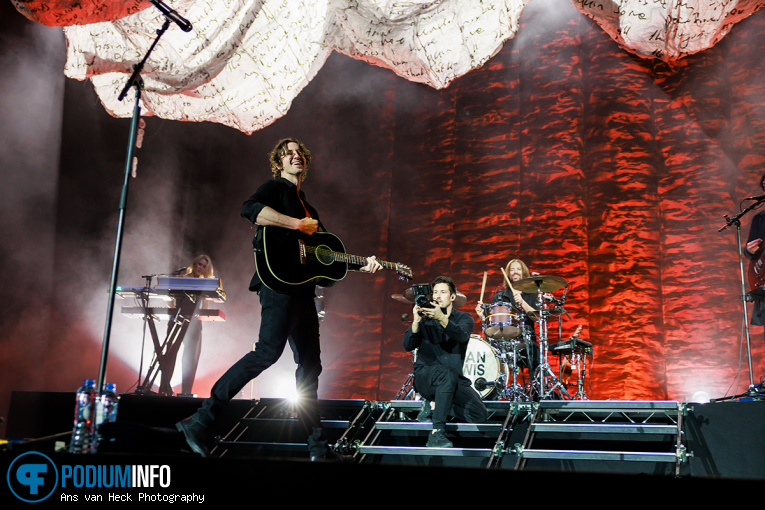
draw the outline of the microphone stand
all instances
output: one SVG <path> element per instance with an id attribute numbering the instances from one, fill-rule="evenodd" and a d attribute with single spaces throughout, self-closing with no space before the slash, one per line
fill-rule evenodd
<path id="1" fill-rule="evenodd" d="M 739 260 L 741 284 L 741 297 L 743 305 L 743 320 L 744 324 L 748 366 L 749 372 L 749 388 L 748 393 L 753 394 L 755 391 L 753 376 L 750 333 L 747 306 L 747 301 L 751 299 L 751 294 L 746 293 L 745 273 L 743 259 L 740 218 L 747 214 L 750 211 L 762 205 L 765 199 L 761 198 L 732 218 L 730 218 L 727 214 L 723 216 L 727 223 L 717 231 L 720 232 L 734 225 L 736 226 L 736 231 Z"/>
<path id="2" fill-rule="evenodd" d="M 122 190 L 119 206 L 119 215 L 109 290 L 106 321 L 105 326 L 97 387 L 98 391 L 102 391 L 104 387 L 110 339 L 110 335 L 114 312 L 114 305 L 122 244 L 128 193 L 128 187 L 132 164 L 138 125 L 140 117 L 140 101 L 143 81 L 140 75 L 144 65 L 160 38 L 169 27 L 170 21 L 166 19 L 161 28 L 157 30 L 157 36 L 140 63 L 136 64 L 133 72 L 118 98 L 121 102 L 131 87 L 135 87 L 135 104 L 130 127 Z"/>

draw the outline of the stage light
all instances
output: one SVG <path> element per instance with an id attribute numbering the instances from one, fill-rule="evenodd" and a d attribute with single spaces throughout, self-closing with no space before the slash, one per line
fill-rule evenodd
<path id="1" fill-rule="evenodd" d="M 285 393 L 284 396 L 287 400 L 294 404 L 298 404 L 300 400 L 297 390 L 294 384 L 294 378 L 291 381 L 292 384 L 285 384 L 283 388 Z"/>
<path id="2" fill-rule="evenodd" d="M 701 390 L 693 393 L 688 401 L 698 403 L 708 403 L 710 400 L 709 394 L 705 391 Z"/>

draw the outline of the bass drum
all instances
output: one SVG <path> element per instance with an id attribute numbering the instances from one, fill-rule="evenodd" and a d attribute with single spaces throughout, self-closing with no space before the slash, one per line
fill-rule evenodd
<path id="1" fill-rule="evenodd" d="M 472 334 L 469 340 L 463 368 L 463 375 L 471 380 L 473 388 L 477 391 L 483 400 L 496 400 L 500 395 L 500 389 L 505 387 L 509 379 L 509 368 L 499 357 L 499 352 L 479 336 Z M 478 381 L 478 387 L 475 386 Z"/>

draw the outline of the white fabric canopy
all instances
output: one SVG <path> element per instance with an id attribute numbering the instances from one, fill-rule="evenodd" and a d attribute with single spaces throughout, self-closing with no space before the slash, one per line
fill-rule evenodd
<path id="1" fill-rule="evenodd" d="M 644 58 L 658 58 L 668 62 L 708 49 L 715 45 L 731 30 L 735 23 L 749 16 L 761 8 L 765 2 L 756 0 L 571 0 L 572 4 L 581 12 L 592 18 L 602 28 L 623 48 Z"/>
<path id="2" fill-rule="evenodd" d="M 169 0 L 165 3 L 193 24 L 192 32 L 184 32 L 172 24 L 152 53 L 143 70 L 143 112 L 168 119 L 219 122 L 249 134 L 270 124 L 287 113 L 294 99 L 321 68 L 332 51 L 390 69 L 403 78 L 438 88 L 447 87 L 454 79 L 485 64 L 519 29 L 519 21 L 528 0 Z M 13 1 L 20 12 L 42 23 L 64 25 L 68 46 L 65 75 L 78 80 L 91 79 L 105 108 L 114 116 L 130 117 L 133 101 L 116 99 L 133 68 L 145 55 L 165 17 L 145 0 L 132 0 L 128 8 L 141 11 L 110 21 L 101 21 L 94 2 L 67 0 L 52 1 L 53 7 L 39 10 L 33 9 L 34 2 Z M 738 21 L 760 9 L 765 0 L 569 0 L 579 11 L 593 19 L 623 48 L 642 57 L 672 61 L 709 48 L 723 38 Z M 60 9 L 68 15 L 51 16 L 50 8 Z M 109 12 L 106 20 L 123 14 Z M 556 9 L 556 2 L 548 0 L 549 8 Z M 88 24 L 73 25 L 80 19 Z"/>

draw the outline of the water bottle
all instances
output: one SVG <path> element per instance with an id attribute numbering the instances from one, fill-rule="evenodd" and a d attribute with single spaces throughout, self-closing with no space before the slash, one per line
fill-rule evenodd
<path id="1" fill-rule="evenodd" d="M 86 379 L 76 393 L 76 400 L 74 418 L 74 424 L 70 444 L 70 453 L 94 453 L 96 448 L 96 425 L 97 391 L 95 381 L 91 379 Z"/>
<path id="2" fill-rule="evenodd" d="M 97 447 L 103 439 L 101 427 L 103 424 L 114 423 L 116 422 L 119 400 L 116 390 L 116 385 L 113 383 L 105 383 L 103 392 L 98 397 L 97 413 L 96 417 L 97 437 Z"/>
<path id="3" fill-rule="evenodd" d="M 97 421 L 98 425 L 105 423 L 116 423 L 119 400 L 116 390 L 116 384 L 112 383 L 106 383 L 103 392 L 100 396 L 100 405 L 99 410 L 101 415 Z"/>

